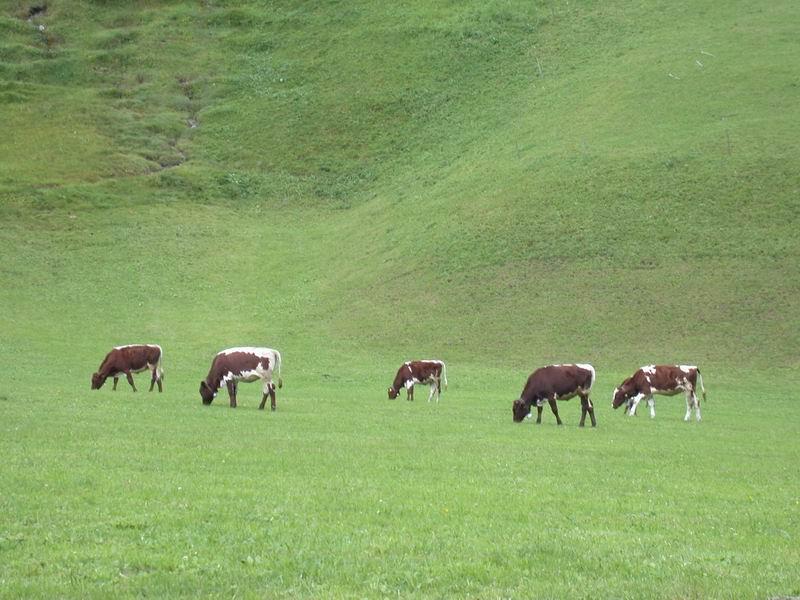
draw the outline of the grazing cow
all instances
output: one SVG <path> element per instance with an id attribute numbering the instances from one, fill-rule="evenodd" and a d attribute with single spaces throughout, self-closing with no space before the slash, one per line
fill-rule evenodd
<path id="1" fill-rule="evenodd" d="M 388 389 L 388 397 L 393 400 L 398 396 L 400 389 L 405 387 L 407 391 L 407 400 L 413 401 L 413 388 L 415 384 L 430 384 L 430 390 L 428 401 L 436 394 L 436 403 L 440 400 L 442 378 L 444 382 L 445 389 L 447 389 L 446 367 L 444 362 L 439 360 L 406 361 L 398 370 L 393 383 Z"/>
<path id="2" fill-rule="evenodd" d="M 261 379 L 263 394 L 259 409 L 264 409 L 268 395 L 270 397 L 272 410 L 276 410 L 275 385 L 272 378 L 275 371 L 278 375 L 278 387 L 282 388 L 281 369 L 281 356 L 279 352 L 268 348 L 246 347 L 238 347 L 224 350 L 218 353 L 213 360 L 208 376 L 200 385 L 200 393 L 203 404 L 210 405 L 215 397 L 219 388 L 224 384 L 227 386 L 230 400 L 230 407 L 237 408 L 236 395 L 239 381 L 250 382 Z"/>
<path id="3" fill-rule="evenodd" d="M 692 408 L 695 409 L 697 421 L 701 421 L 700 404 L 695 392 L 699 383 L 705 401 L 706 394 L 703 384 L 702 376 L 697 366 L 677 365 L 651 365 L 641 367 L 630 377 L 614 390 L 612 405 L 614 409 L 627 402 L 626 411 L 629 415 L 633 416 L 640 401 L 646 397 L 649 408 L 651 418 L 655 418 L 654 400 L 652 395 L 657 394 L 669 396 L 684 392 L 686 396 L 687 409 L 684 420 L 690 420 Z"/>
<path id="4" fill-rule="evenodd" d="M 137 391 L 133 380 L 132 373 L 139 373 L 149 369 L 152 373 L 150 390 L 151 392 L 157 383 L 159 392 L 162 392 L 162 381 L 164 374 L 162 367 L 162 350 L 160 345 L 147 345 L 130 345 L 114 347 L 106 356 L 102 362 L 97 372 L 92 375 L 91 389 L 100 389 L 109 376 L 113 377 L 113 390 L 116 390 L 119 376 L 124 373 L 133 391 Z"/>
<path id="5" fill-rule="evenodd" d="M 512 406 L 512 413 L 514 422 L 522 422 L 525 418 L 530 416 L 532 403 L 537 406 L 537 424 L 541 424 L 541 419 L 544 401 L 548 402 L 552 411 L 556 418 L 558 425 L 562 425 L 556 404 L 556 400 L 568 400 L 577 395 L 581 397 L 581 414 L 580 427 L 584 426 L 587 412 L 591 419 L 592 427 L 596 426 L 593 404 L 589 398 L 590 391 L 595 381 L 595 370 L 591 364 L 562 364 L 542 367 L 533 372 L 529 377 L 519 399 L 515 400 Z"/>

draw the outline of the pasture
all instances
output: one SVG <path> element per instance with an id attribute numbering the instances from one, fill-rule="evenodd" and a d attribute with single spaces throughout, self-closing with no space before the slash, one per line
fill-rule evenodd
<path id="1" fill-rule="evenodd" d="M 796 3 L 513 0 L 403 3 L 335 2 L 6 0 L 0 11 L 0 597 L 408 597 L 767 598 L 799 595 L 800 487 L 797 483 L 800 292 L 800 131 Z M 579 430 L 576 400 L 561 405 L 561 429 L 546 408 L 541 426 L 512 423 L 511 406 L 533 368 L 555 362 L 591 362 L 598 375 L 593 395 L 599 427 Z M 204 408 L 197 389 L 217 350 L 243 344 L 280 349 L 284 361 L 277 413 L 258 412 L 259 386 L 241 384 L 237 410 L 228 409 L 225 392 Z M 698 364 L 708 392 L 701 423 L 683 423 L 683 397 L 656 397 L 656 419 L 627 417 L 610 407 L 612 389 L 642 364 Z M 164 394 L 128 389 L 89 391 L 90 377 L 112 345 L 155 342 L 164 348 Z M 444 359 L 449 383 L 439 405 L 386 398 L 386 390 L 402 360 Z"/>
<path id="2" fill-rule="evenodd" d="M 509 372 L 472 370 L 479 365 L 450 365 L 450 386 L 440 405 L 384 399 L 389 364 L 364 361 L 357 370 L 344 367 L 326 383 L 286 358 L 285 386 L 278 396 L 278 412 L 258 411 L 259 385 L 240 386 L 240 408 L 228 409 L 225 396 L 202 408 L 194 382 L 203 375 L 184 360 L 166 364 L 165 393 L 89 391 L 87 376 L 27 382 L 2 398 L 2 580 L 4 596 L 94 596 L 427 597 L 580 597 L 763 598 L 800 593 L 796 572 L 800 501 L 796 477 L 798 424 L 790 382 L 762 386 L 754 374 L 710 372 L 705 376 L 710 395 L 703 423 L 684 423 L 682 397 L 656 398 L 657 418 L 631 417 L 610 410 L 610 395 L 619 375 L 599 372 L 595 395 L 599 427 L 578 429 L 578 402 L 562 403 L 563 428 L 546 412 L 541 426 L 511 423 L 510 405 L 522 378 Z"/>

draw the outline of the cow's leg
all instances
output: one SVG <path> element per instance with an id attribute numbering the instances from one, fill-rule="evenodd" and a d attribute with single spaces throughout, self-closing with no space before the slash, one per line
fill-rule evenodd
<path id="1" fill-rule="evenodd" d="M 581 400 L 581 405 L 582 411 L 580 425 L 582 427 L 584 426 L 586 414 L 588 413 L 590 417 L 592 423 L 592 427 L 596 427 L 596 421 L 593 406 L 587 394 L 583 394 L 580 396 Z"/>
<path id="2" fill-rule="evenodd" d="M 237 408 L 236 395 L 236 382 L 233 380 L 229 380 L 227 383 L 227 387 L 229 395 L 230 401 L 230 408 Z"/>
<path id="3" fill-rule="evenodd" d="M 647 398 L 647 402 L 649 409 L 651 418 L 655 418 L 654 398 L 652 394 L 650 394 Z"/>
<path id="4" fill-rule="evenodd" d="M 438 394 L 439 388 L 437 378 L 432 378 L 430 385 L 430 390 L 428 400 L 430 402 L 434 395 L 437 395 L 436 401 L 439 402 Z"/>
<path id="5" fill-rule="evenodd" d="M 113 379 L 113 384 L 112 391 L 116 391 L 119 378 L 118 376 L 114 376 Z"/>
<path id="6" fill-rule="evenodd" d="M 635 416 L 637 407 L 640 401 L 644 398 L 644 394 L 639 393 L 630 400 L 629 407 L 629 416 Z"/>
<path id="7" fill-rule="evenodd" d="M 157 384 L 159 393 L 163 391 L 162 382 L 162 374 L 158 366 L 159 365 L 154 365 L 152 369 L 152 373 L 151 384 L 149 391 L 153 391 L 154 384 Z"/>
<path id="8" fill-rule="evenodd" d="M 262 380 L 262 399 L 259 405 L 259 410 L 263 410 L 265 406 L 267 398 L 269 395 L 269 382 L 265 380 Z"/>
<path id="9" fill-rule="evenodd" d="M 270 382 L 266 382 L 263 386 L 263 391 L 262 400 L 259 406 L 259 409 L 264 409 L 266 402 L 267 397 L 269 397 L 271 401 L 271 410 L 276 410 L 275 385 Z"/>
<path id="10" fill-rule="evenodd" d="M 542 402 L 538 399 L 536 403 L 537 411 L 537 417 L 536 424 L 541 424 L 541 422 L 543 407 Z"/>
<path id="11" fill-rule="evenodd" d="M 134 381 L 132 375 L 130 371 L 125 371 L 126 377 L 128 382 L 133 389 L 134 392 L 138 391 L 137 390 L 135 386 Z"/>
<path id="12" fill-rule="evenodd" d="M 693 389 L 686 392 L 686 398 L 687 410 L 683 421 L 689 421 L 691 418 L 692 407 L 695 409 L 697 421 L 701 420 L 699 401 Z"/>
<path id="13" fill-rule="evenodd" d="M 700 402 L 699 398 L 696 395 L 693 390 L 694 405 L 696 413 L 696 419 L 698 422 L 701 421 Z"/>
<path id="14" fill-rule="evenodd" d="M 557 421 L 558 426 L 563 424 L 560 418 L 558 413 L 557 402 L 555 397 L 548 399 L 551 410 L 555 416 Z"/>
<path id="15" fill-rule="evenodd" d="M 414 387 L 413 383 L 409 384 L 406 384 L 407 396 L 407 400 L 409 401 L 413 401 L 413 391 Z"/>

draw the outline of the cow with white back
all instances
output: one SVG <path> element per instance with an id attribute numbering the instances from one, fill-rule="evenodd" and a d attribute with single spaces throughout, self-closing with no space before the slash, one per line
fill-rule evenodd
<path id="1" fill-rule="evenodd" d="M 435 394 L 437 403 L 439 402 L 443 380 L 445 389 L 447 389 L 446 367 L 444 362 L 439 360 L 406 361 L 398 370 L 394 379 L 392 386 L 388 388 L 388 399 L 395 399 L 401 390 L 404 386 L 407 392 L 407 400 L 413 401 L 413 389 L 415 384 L 430 384 L 429 403 Z"/>
<path id="2" fill-rule="evenodd" d="M 684 421 L 690 420 L 692 410 L 695 410 L 697 422 L 701 420 L 700 403 L 696 393 L 697 385 L 701 389 L 704 402 L 706 397 L 702 376 L 697 366 L 689 365 L 651 365 L 642 367 L 615 389 L 613 395 L 612 405 L 615 410 L 625 402 L 626 412 L 631 416 L 635 415 L 637 406 L 642 399 L 646 399 L 650 410 L 651 419 L 655 417 L 653 394 L 670 396 L 685 392 L 687 408 Z"/>
<path id="3" fill-rule="evenodd" d="M 577 395 L 581 400 L 581 419 L 579 424 L 582 428 L 585 423 L 586 415 L 590 415 L 592 427 L 596 427 L 596 420 L 593 405 L 589 397 L 590 392 L 595 380 L 595 370 L 591 364 L 560 364 L 542 367 L 534 371 L 529 377 L 519 399 L 515 400 L 512 406 L 513 421 L 520 423 L 531 414 L 531 407 L 534 403 L 537 408 L 537 418 L 536 423 L 540 425 L 544 401 L 548 402 L 552 411 L 556 418 L 558 425 L 562 425 L 557 406 L 557 400 L 568 400 Z"/>
<path id="4" fill-rule="evenodd" d="M 264 409 L 267 397 L 271 399 L 271 410 L 276 410 L 275 384 L 273 382 L 273 373 L 278 373 L 278 388 L 282 388 L 282 380 L 280 376 L 281 366 L 281 356 L 279 352 L 270 348 L 256 347 L 238 347 L 227 349 L 218 353 L 213 360 L 207 378 L 200 383 L 200 395 L 204 405 L 210 405 L 214 399 L 220 387 L 225 384 L 229 393 L 230 407 L 236 408 L 238 384 L 240 381 L 249 382 L 260 380 L 262 384 L 262 399 L 258 409 Z"/>
<path id="5" fill-rule="evenodd" d="M 108 377 L 113 377 L 113 390 L 116 390 L 119 377 L 123 373 L 135 393 L 136 389 L 132 375 L 149 369 L 152 372 L 150 390 L 151 392 L 157 383 L 159 392 L 162 392 L 162 381 L 164 373 L 162 366 L 162 348 L 158 345 L 150 344 L 144 345 L 139 344 L 114 347 L 106 356 L 102 362 L 97 372 L 92 375 L 91 384 L 91 389 L 100 389 Z"/>

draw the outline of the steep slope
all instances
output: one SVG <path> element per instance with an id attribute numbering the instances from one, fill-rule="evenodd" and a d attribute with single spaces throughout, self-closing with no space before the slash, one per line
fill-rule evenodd
<path id="1" fill-rule="evenodd" d="M 31 16 L 32 3 L 12 2 L 2 10 L 1 112 L 8 131 L 0 140 L 4 262 L 3 325 L 11 340 L 5 351 L 36 353 L 56 324 L 60 340 L 81 339 L 86 351 L 113 340 L 162 336 L 198 353 L 243 340 L 268 338 L 296 353 L 332 362 L 339 351 L 388 360 L 422 354 L 525 368 L 542 361 L 580 359 L 623 370 L 639 361 L 698 361 L 716 366 L 797 366 L 798 283 L 797 83 L 790 66 L 798 55 L 791 31 L 792 3 L 755 7 L 747 3 L 679 4 L 473 2 L 456 7 L 327 3 L 220 6 L 213 3 L 48 3 L 46 10 Z"/>

